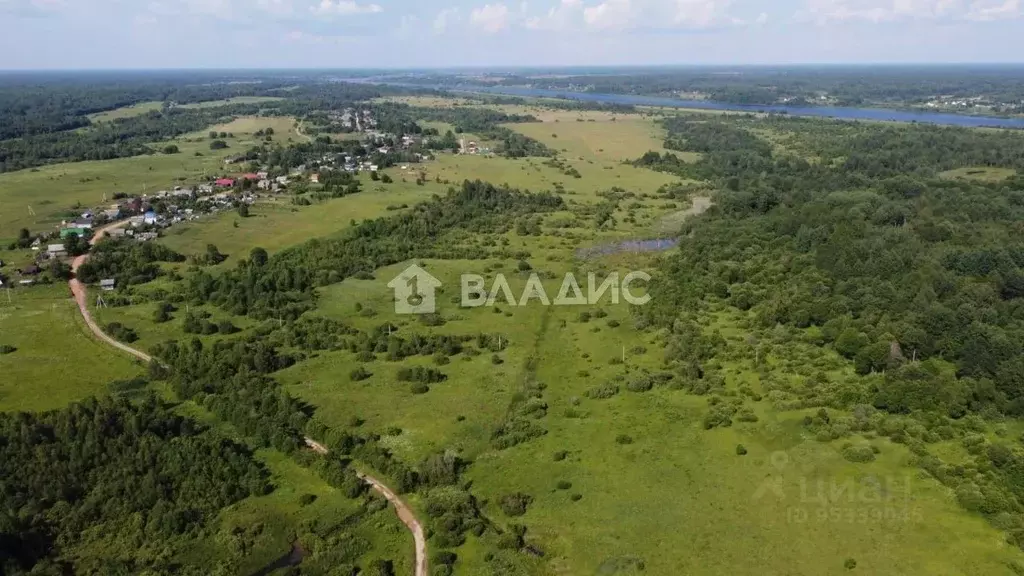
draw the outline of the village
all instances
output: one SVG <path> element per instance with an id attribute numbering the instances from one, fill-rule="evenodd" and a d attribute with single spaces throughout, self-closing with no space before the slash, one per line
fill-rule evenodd
<path id="1" fill-rule="evenodd" d="M 272 170 L 259 156 L 230 156 L 223 161 L 228 173 L 198 183 L 134 195 L 121 192 L 112 193 L 113 203 L 107 203 L 106 197 L 94 208 L 76 207 L 82 211 L 46 232 L 31 233 L 10 246 L 11 250 L 24 249 L 24 255 L 17 264 L 0 260 L 0 288 L 27 287 L 39 283 L 50 283 L 67 274 L 66 267 L 70 259 L 87 251 L 95 230 L 117 221 L 125 224 L 108 230 L 109 237 L 144 242 L 156 240 L 167 228 L 227 211 L 240 210 L 259 201 L 286 194 L 296 197 L 306 192 L 315 192 L 329 175 L 339 173 L 354 175 L 367 174 L 374 181 L 382 169 L 394 166 L 411 171 L 411 165 L 431 161 L 442 139 L 418 134 L 393 134 L 377 130 L 375 121 L 368 111 L 347 110 L 340 114 L 332 114 L 330 120 L 364 136 L 361 140 L 351 142 L 344 152 L 326 152 L 304 158 L 304 163 L 285 170 L 278 166 Z M 462 139 L 452 145 L 450 134 L 442 145 L 457 154 L 488 154 L 490 149 Z M 231 172 L 230 167 L 246 163 L 252 172 Z M 102 289 L 114 290 L 113 281 L 103 281 Z M 383 182 L 391 182 L 385 174 Z"/>

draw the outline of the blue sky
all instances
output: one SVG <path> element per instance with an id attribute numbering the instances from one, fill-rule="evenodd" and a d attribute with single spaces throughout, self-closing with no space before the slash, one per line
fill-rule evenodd
<path id="1" fill-rule="evenodd" d="M 0 0 L 0 69 L 318 67 L 418 67 L 522 65 L 763 64 L 793 63 L 1016 62 L 1024 61 L 1024 0 L 646 0 Z"/>

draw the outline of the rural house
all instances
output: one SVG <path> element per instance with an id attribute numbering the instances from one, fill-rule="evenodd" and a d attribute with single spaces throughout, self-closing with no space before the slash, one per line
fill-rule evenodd
<path id="1" fill-rule="evenodd" d="M 66 256 L 67 254 L 64 244 L 52 244 L 47 246 L 47 253 L 51 258 L 60 257 Z"/>
<path id="2" fill-rule="evenodd" d="M 116 279 L 104 279 L 100 281 L 100 286 L 102 290 L 107 291 L 111 291 L 115 289 L 116 283 Z"/>

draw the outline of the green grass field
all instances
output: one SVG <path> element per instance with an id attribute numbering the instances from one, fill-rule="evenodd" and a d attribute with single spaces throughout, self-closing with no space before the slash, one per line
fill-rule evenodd
<path id="1" fill-rule="evenodd" d="M 279 101 L 283 99 L 279 97 L 251 96 L 239 96 L 233 98 L 195 103 L 180 105 L 181 108 L 211 108 L 239 104 L 259 104 Z"/>
<path id="2" fill-rule="evenodd" d="M 0 291 L 0 345 L 14 346 L 17 351 L 0 356 L 0 411 L 34 411 L 60 408 L 72 402 L 92 395 L 105 393 L 109 382 L 141 375 L 145 370 L 129 357 L 96 340 L 84 324 L 65 283 Z"/>
<path id="3" fill-rule="evenodd" d="M 985 167 L 966 167 L 944 172 L 939 176 L 949 179 L 957 179 L 976 180 L 986 182 L 999 182 L 1008 179 L 1017 173 L 1014 170 L 1005 168 Z"/>
<path id="4" fill-rule="evenodd" d="M 350 226 L 351 222 L 380 216 L 387 213 L 387 206 L 411 205 L 428 198 L 434 190 L 400 182 L 389 185 L 366 182 L 362 193 L 307 206 L 292 206 L 286 196 L 271 202 L 262 202 L 252 205 L 249 218 L 242 218 L 234 211 L 225 212 L 168 229 L 160 241 L 175 250 L 186 255 L 204 252 L 208 243 L 212 243 L 230 257 L 221 266 L 234 265 L 234 258 L 247 256 L 252 248 L 259 246 L 271 252 L 314 238 L 334 235 Z"/>
<path id="5" fill-rule="evenodd" d="M 88 116 L 91 121 L 95 123 L 100 122 L 109 122 L 117 119 L 138 116 L 153 111 L 158 111 L 163 107 L 163 102 L 155 101 L 150 102 L 142 102 L 129 106 L 103 112 L 92 114 Z"/>

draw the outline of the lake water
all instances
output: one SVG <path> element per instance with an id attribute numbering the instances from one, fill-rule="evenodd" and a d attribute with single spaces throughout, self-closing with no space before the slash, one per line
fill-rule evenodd
<path id="1" fill-rule="evenodd" d="M 439 86 L 414 86 L 421 88 L 430 88 L 455 92 L 499 94 L 509 96 L 555 98 L 583 101 L 629 105 L 682 108 L 760 113 L 781 113 L 801 117 L 816 117 L 849 120 L 888 121 L 967 127 L 990 127 L 1024 129 L 1024 118 L 1005 118 L 942 113 L 905 111 L 874 108 L 811 106 L 759 105 L 746 105 L 697 100 L 684 100 L 661 97 L 549 90 L 536 88 L 495 86 L 465 87 L 456 89 Z M 378 79 L 360 79 L 364 82 L 409 86 L 405 84 Z"/>
<path id="2" fill-rule="evenodd" d="M 577 249 L 576 256 L 581 259 L 586 259 L 618 253 L 627 252 L 654 252 L 665 251 L 678 246 L 679 241 L 675 238 L 663 238 L 661 239 L 624 241 L 596 246 Z"/>

